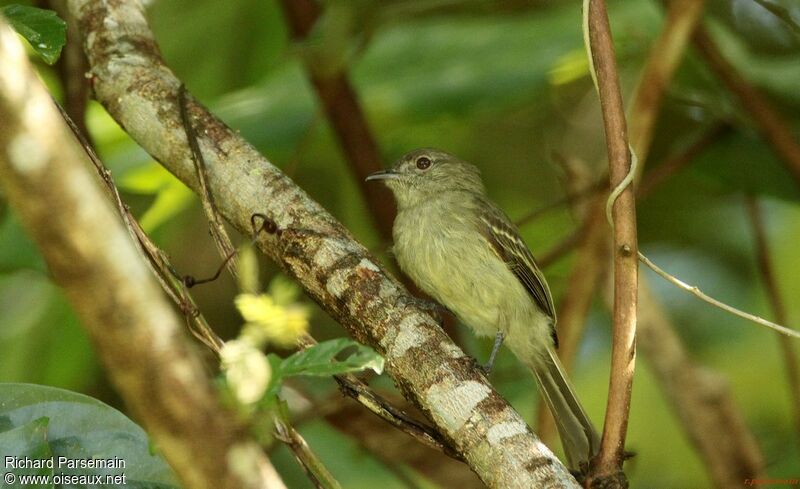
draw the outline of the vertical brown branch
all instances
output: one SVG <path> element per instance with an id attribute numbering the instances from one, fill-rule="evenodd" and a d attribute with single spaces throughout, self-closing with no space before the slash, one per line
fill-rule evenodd
<path id="1" fill-rule="evenodd" d="M 388 191 L 380 186 L 366 184 L 365 179 L 368 175 L 382 168 L 381 157 L 378 147 L 371 133 L 364 113 L 346 73 L 338 72 L 333 74 L 323 73 L 307 60 L 305 64 L 314 88 L 343 151 L 353 170 L 361 192 L 365 197 L 378 230 L 382 238 L 386 240 L 390 239 L 395 209 L 394 203 Z M 294 39 L 299 41 L 305 39 L 313 27 L 319 15 L 319 8 L 315 0 L 282 0 L 281 3 Z"/>
<path id="2" fill-rule="evenodd" d="M 635 341 L 638 273 L 635 199 L 633 189 L 629 184 L 614 202 L 612 209 L 614 244 L 614 287 L 613 338 L 609 394 L 600 451 L 593 461 L 588 482 L 590 486 L 610 484 L 622 487 L 627 484 L 622 468 L 635 361 Z M 612 188 L 618 187 L 631 171 L 631 157 L 628 144 L 626 122 L 616 65 L 612 36 L 604 0 L 589 0 L 588 5 L 588 26 L 593 65 L 596 75 L 605 131 L 609 163 L 609 175 Z"/>
<path id="3" fill-rule="evenodd" d="M 762 282 L 766 290 L 775 321 L 781 324 L 787 324 L 787 315 L 783 299 L 779 290 L 770 253 L 766 231 L 762 214 L 758 201 L 751 196 L 746 199 L 746 205 L 754 235 L 758 268 L 761 275 Z M 797 432 L 800 441 L 800 369 L 794 344 L 792 338 L 778 333 L 778 340 L 785 367 Z"/>

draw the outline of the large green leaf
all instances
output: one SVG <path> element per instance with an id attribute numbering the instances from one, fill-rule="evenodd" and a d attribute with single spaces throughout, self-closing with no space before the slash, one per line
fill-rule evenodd
<path id="1" fill-rule="evenodd" d="M 56 15 L 54 11 L 16 4 L 12 4 L 0 9 L 0 11 L 13 28 L 28 41 L 35 51 L 49 64 L 55 64 L 66 41 L 66 23 Z"/>
<path id="2" fill-rule="evenodd" d="M 37 458 L 55 457 L 55 474 L 60 473 L 74 475 L 125 475 L 126 487 L 156 489 L 177 488 L 178 484 L 171 470 L 161 457 L 150 452 L 150 447 L 146 433 L 121 413 L 95 399 L 65 390 L 30 384 L 0 384 L 0 452 L 5 456 L 22 456 L 34 450 Z M 110 459 L 124 462 L 124 467 L 88 468 L 58 466 L 59 456 L 69 460 Z M 35 437 L 42 429 L 42 419 L 49 420 L 46 424 L 46 434 L 42 437 Z M 35 441 L 44 439 L 46 447 Z"/>

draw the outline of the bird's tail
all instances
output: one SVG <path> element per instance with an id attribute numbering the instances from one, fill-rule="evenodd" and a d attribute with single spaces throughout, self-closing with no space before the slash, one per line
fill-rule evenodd
<path id="1" fill-rule="evenodd" d="M 590 460 L 598 451 L 600 442 L 600 437 L 580 403 L 570 383 L 556 354 L 552 349 L 548 348 L 545 354 L 530 365 L 539 385 L 541 393 L 553 416 L 570 469 L 575 470 L 583 470 L 587 467 Z"/>

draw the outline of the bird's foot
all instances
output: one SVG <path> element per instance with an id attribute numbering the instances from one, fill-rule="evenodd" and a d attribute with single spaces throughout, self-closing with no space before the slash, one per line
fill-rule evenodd
<path id="1" fill-rule="evenodd" d="M 496 334 L 495 339 L 490 356 L 488 362 L 480 367 L 484 372 L 487 377 L 491 374 L 497 355 L 503 343 L 505 335 L 501 332 L 498 331 Z"/>

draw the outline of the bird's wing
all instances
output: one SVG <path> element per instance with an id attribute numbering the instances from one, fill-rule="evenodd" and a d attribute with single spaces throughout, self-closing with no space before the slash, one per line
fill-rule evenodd
<path id="1" fill-rule="evenodd" d="M 556 314 L 552 296 L 546 281 L 531 252 L 521 238 L 516 228 L 502 211 L 490 203 L 483 205 L 478 225 L 482 234 L 487 240 L 500 259 L 504 261 L 509 268 L 525 287 L 540 309 L 553 319 L 552 324 L 552 334 L 557 347 L 555 328 Z"/>

